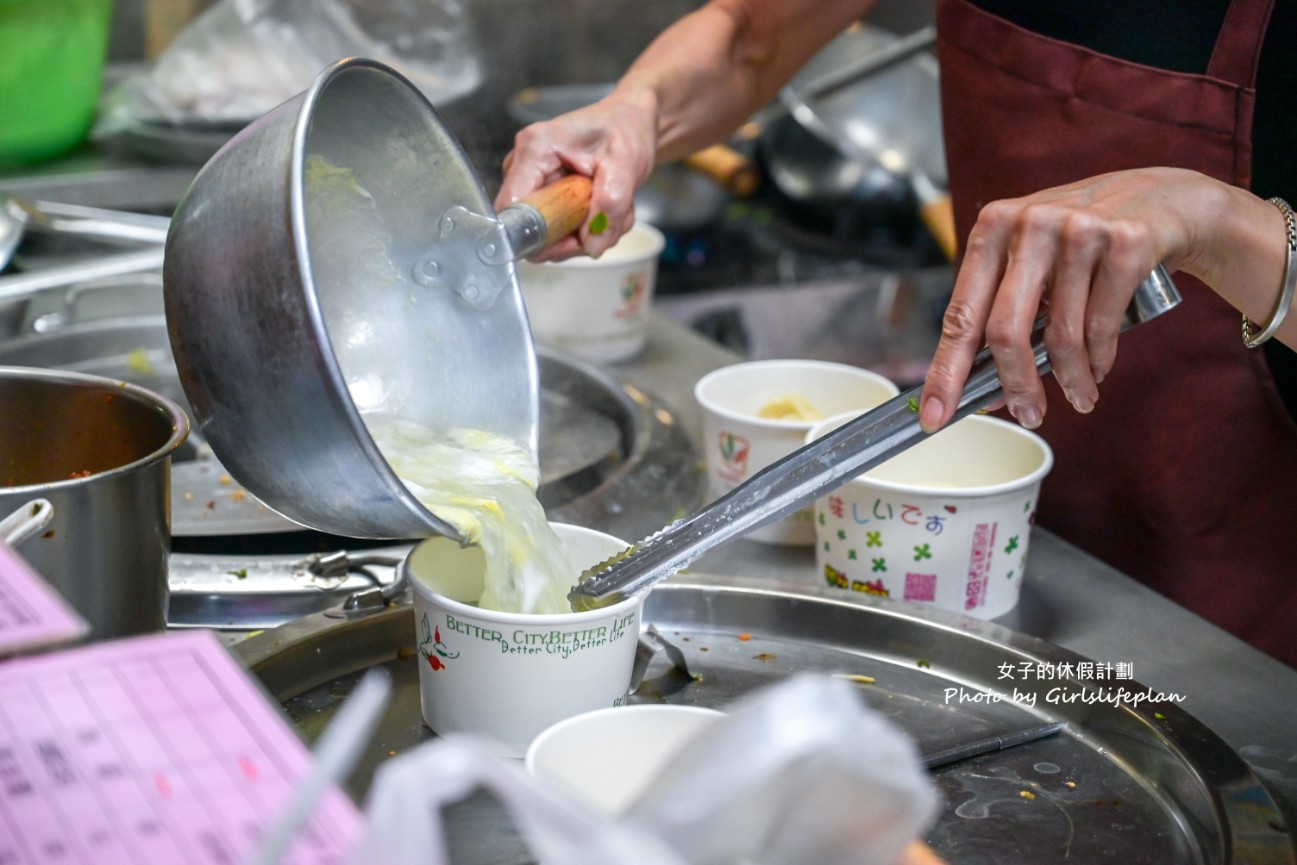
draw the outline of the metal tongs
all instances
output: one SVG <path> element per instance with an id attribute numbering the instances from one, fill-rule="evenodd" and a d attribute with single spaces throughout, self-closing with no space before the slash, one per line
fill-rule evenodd
<path id="1" fill-rule="evenodd" d="M 916 407 L 922 388 L 920 384 L 767 467 L 699 511 L 664 528 L 618 556 L 586 571 L 568 596 L 575 611 L 604 607 L 634 594 L 684 568 L 705 553 L 731 539 L 789 515 L 833 489 L 893 457 L 926 436 L 919 425 Z M 1122 331 L 1156 317 L 1180 303 L 1180 295 L 1165 268 L 1159 265 L 1136 289 L 1122 325 Z M 988 348 L 977 354 L 952 422 L 984 409 L 1003 394 L 999 373 Z M 1045 317 L 1037 321 L 1031 337 L 1036 366 L 1043 375 L 1051 366 L 1043 341 Z"/>

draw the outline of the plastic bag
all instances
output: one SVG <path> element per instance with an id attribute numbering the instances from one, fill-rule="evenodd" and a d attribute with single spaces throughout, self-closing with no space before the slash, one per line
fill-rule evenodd
<path id="1" fill-rule="evenodd" d="M 463 0 L 222 0 L 188 26 L 148 71 L 126 79 L 106 95 L 94 135 L 103 138 L 146 123 L 204 127 L 241 126 L 308 88 L 324 66 L 345 56 L 362 56 L 384 62 L 405 75 L 434 103 L 448 102 L 475 89 L 482 80 L 481 64 Z"/>
<path id="2" fill-rule="evenodd" d="M 366 806 L 367 826 L 353 858 L 353 865 L 448 865 L 441 809 L 481 789 L 494 794 L 512 817 L 534 856 L 548 865 L 688 865 L 656 837 L 630 825 L 607 820 L 544 785 L 522 769 L 522 762 L 500 758 L 492 746 L 469 737 L 449 736 L 424 745 L 382 765 L 375 777 Z"/>
<path id="3" fill-rule="evenodd" d="M 669 764 L 627 813 L 625 819 L 667 839 L 693 865 L 717 865 L 741 862 L 765 865 L 893 865 L 934 815 L 938 797 L 911 738 L 861 701 L 854 685 L 842 681 L 801 675 L 736 705 L 727 719 L 710 727 Z"/>
<path id="4" fill-rule="evenodd" d="M 938 797 L 913 744 L 902 732 L 863 703 L 848 682 L 803 675 L 756 694 L 735 706 L 672 760 L 646 792 L 619 820 L 597 815 L 561 791 L 523 772 L 520 762 L 499 759 L 489 745 L 460 737 L 431 742 L 383 765 L 376 776 L 366 808 L 367 824 L 354 865 L 448 865 L 440 809 L 482 788 L 496 795 L 511 815 L 532 853 L 547 865 L 739 865 L 893 865 L 934 815 Z"/>

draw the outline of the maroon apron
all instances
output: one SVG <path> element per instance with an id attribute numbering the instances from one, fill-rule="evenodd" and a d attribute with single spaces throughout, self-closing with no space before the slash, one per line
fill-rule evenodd
<path id="1" fill-rule="evenodd" d="M 1046 380 L 1049 410 L 1039 431 L 1054 449 L 1056 462 L 1043 487 L 1037 518 L 1041 525 L 1292 666 L 1297 665 L 1297 429 L 1281 402 L 1262 352 L 1242 346 L 1239 313 L 1198 281 L 1180 273 L 1174 277 L 1185 299 L 1177 310 L 1122 335 L 1114 368 L 1100 386 L 1098 403 L 1090 416 L 1074 412 L 1051 377 Z M 1273 0 L 1232 0 L 1205 76 L 1169 72 L 1110 57 L 1027 31 L 960 0 L 939 0 L 937 14 L 946 151 L 959 236 L 966 239 L 982 205 L 1116 170 L 1153 166 L 1186 167 L 1242 187 L 1250 183 L 1255 71 Z"/>

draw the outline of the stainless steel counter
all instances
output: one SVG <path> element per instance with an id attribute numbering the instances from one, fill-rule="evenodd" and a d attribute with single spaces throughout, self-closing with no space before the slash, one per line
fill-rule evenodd
<path id="1" fill-rule="evenodd" d="M 1154 690 L 1184 695 L 1181 707 L 1214 731 L 1249 763 L 1274 794 L 1290 825 L 1297 826 L 1297 670 L 1284 666 L 1042 529 L 1035 532 L 1020 607 L 997 621 L 1004 626 L 1051 642 L 1094 660 L 1130 664 L 1136 681 Z M 193 168 L 145 166 L 129 159 L 118 163 L 77 156 L 23 175 L 0 177 L 0 188 L 26 196 L 129 209 L 168 211 L 192 179 Z M 642 356 L 612 369 L 662 400 L 697 442 L 701 437 L 701 416 L 691 394 L 694 382 L 706 372 L 740 359 L 661 314 L 652 321 L 649 345 Z M 785 548 L 738 540 L 698 562 L 695 571 L 755 578 L 815 581 L 813 554 L 809 548 Z"/>
<path id="2" fill-rule="evenodd" d="M 1045 531 L 1036 530 L 1020 607 L 998 621 L 1007 627 L 1036 636 L 1095 660 L 1131 664 L 1135 679 L 1150 688 L 1185 695 L 1181 707 L 1207 725 L 1244 757 L 1275 793 L 1291 825 L 1297 825 L 1297 670 L 1282 665 Z M 193 168 L 161 168 L 124 160 L 120 165 L 93 158 L 72 158 L 22 176 L 0 178 L 0 188 L 27 196 L 131 209 L 167 208 L 181 196 L 192 175 Z M 640 357 L 612 369 L 661 399 L 697 442 L 701 436 L 701 417 L 692 396 L 693 382 L 710 370 L 740 359 L 661 314 L 653 319 L 648 347 Z M 783 548 L 739 540 L 703 559 L 694 570 L 742 576 L 814 580 L 813 554 L 806 548 Z"/>
<path id="3" fill-rule="evenodd" d="M 1035 530 L 1019 607 L 996 621 L 1004 626 L 1048 641 L 1097 661 L 1129 664 L 1134 680 L 1156 691 L 1184 695 L 1179 705 L 1215 732 L 1245 759 L 1273 792 L 1291 827 L 1297 824 L 1297 670 L 1280 663 L 1045 530 Z M 645 355 L 616 369 L 673 407 L 696 441 L 700 439 L 701 419 L 692 395 L 693 383 L 705 372 L 740 359 L 661 315 L 653 322 Z M 813 551 L 805 547 L 782 547 L 739 539 L 701 559 L 692 570 L 716 574 L 812 582 L 815 578 Z"/>

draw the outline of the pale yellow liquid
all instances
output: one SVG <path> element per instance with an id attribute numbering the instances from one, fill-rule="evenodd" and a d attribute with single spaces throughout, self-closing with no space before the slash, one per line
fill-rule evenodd
<path id="1" fill-rule="evenodd" d="M 759 418 L 795 421 L 816 421 L 825 419 L 823 414 L 807 399 L 799 394 L 788 394 L 771 400 L 763 405 L 757 412 Z"/>
<path id="2" fill-rule="evenodd" d="M 570 564 L 536 496 L 539 472 L 535 455 L 527 448 L 493 433 L 470 429 L 435 431 L 413 422 L 384 417 L 366 416 L 369 431 L 395 473 L 425 507 L 455 528 L 463 538 L 481 546 L 486 558 L 485 591 L 479 602 L 479 607 L 504 612 L 551 614 L 573 612 L 567 595 L 579 572 Z"/>

